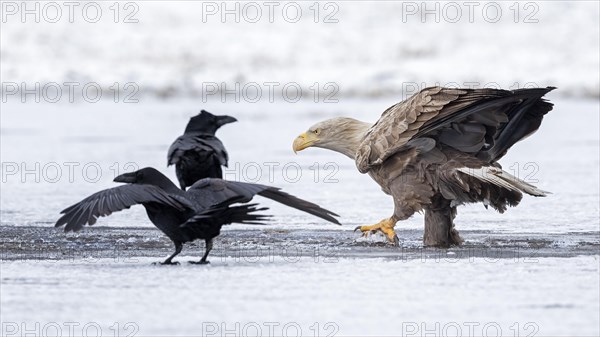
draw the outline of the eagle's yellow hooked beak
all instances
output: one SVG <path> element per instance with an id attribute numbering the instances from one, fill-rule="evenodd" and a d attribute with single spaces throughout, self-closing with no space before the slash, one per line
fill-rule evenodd
<path id="1" fill-rule="evenodd" d="M 316 134 L 311 132 L 307 133 L 308 132 L 304 132 L 295 139 L 293 143 L 293 149 L 294 153 L 296 153 L 311 146 L 316 142 L 319 141 L 319 140 Z"/>

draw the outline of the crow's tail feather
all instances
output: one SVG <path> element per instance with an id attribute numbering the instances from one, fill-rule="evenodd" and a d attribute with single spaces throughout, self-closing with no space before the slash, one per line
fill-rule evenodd
<path id="1" fill-rule="evenodd" d="M 269 220 L 270 215 L 260 214 L 255 214 L 255 212 L 269 210 L 265 207 L 257 208 L 257 204 L 243 204 L 245 205 L 233 206 L 226 206 L 218 205 L 208 209 L 195 215 L 189 219 L 183 224 L 181 226 L 191 228 L 198 225 L 206 225 L 207 223 L 213 225 L 225 225 L 233 223 L 249 224 L 264 225 L 264 222 Z"/>

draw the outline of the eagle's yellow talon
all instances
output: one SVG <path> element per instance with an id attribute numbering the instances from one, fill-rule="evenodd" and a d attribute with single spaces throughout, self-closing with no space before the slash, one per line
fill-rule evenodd
<path id="1" fill-rule="evenodd" d="M 394 230 L 394 225 L 395 227 L 396 222 L 393 218 L 389 218 L 383 220 L 376 224 L 371 226 L 360 226 L 356 227 L 354 231 L 361 231 L 363 237 L 367 237 L 371 234 L 374 234 L 378 232 L 382 232 L 385 235 L 387 239 L 395 245 L 399 245 L 399 240 Z"/>

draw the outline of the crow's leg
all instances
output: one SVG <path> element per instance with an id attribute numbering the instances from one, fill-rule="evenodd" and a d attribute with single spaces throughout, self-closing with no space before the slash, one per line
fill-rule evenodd
<path id="1" fill-rule="evenodd" d="M 175 251 L 172 255 L 167 258 L 164 262 L 161 262 L 158 264 L 163 265 L 177 265 L 180 263 L 178 262 L 173 262 L 172 259 L 176 256 L 182 251 L 183 245 L 181 242 L 174 242 L 176 250 Z"/>
<path id="2" fill-rule="evenodd" d="M 194 261 L 190 261 L 191 264 L 208 264 L 211 262 L 207 261 L 207 259 L 208 256 L 213 247 L 213 243 L 212 239 L 207 239 L 206 241 L 205 239 L 206 245 L 205 252 L 203 256 L 200 261 L 196 262 Z"/>

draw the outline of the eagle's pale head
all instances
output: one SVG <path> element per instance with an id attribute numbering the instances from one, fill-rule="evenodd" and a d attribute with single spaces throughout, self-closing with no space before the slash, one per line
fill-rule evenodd
<path id="1" fill-rule="evenodd" d="M 305 132 L 298 136 L 293 143 L 293 149 L 295 153 L 310 147 L 319 147 L 339 152 L 353 159 L 354 159 L 355 153 L 363 138 L 365 133 L 370 126 L 370 124 L 356 120 L 352 118 L 342 117 L 337 117 L 317 123 L 312 126 Z"/>

